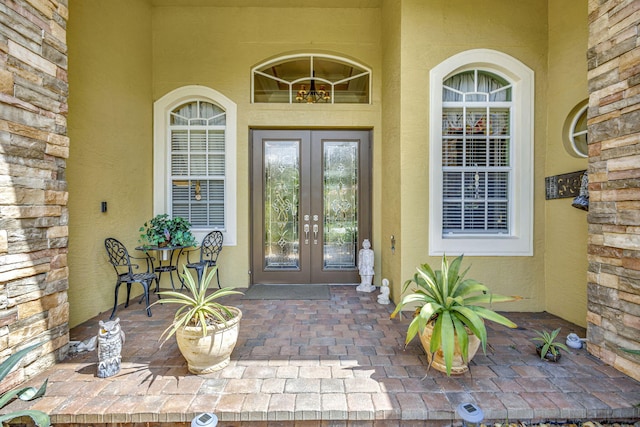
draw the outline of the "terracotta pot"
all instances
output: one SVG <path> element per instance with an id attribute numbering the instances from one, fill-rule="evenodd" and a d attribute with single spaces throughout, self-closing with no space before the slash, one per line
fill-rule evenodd
<path id="1" fill-rule="evenodd" d="M 551 351 L 547 351 L 547 353 L 544 358 L 545 359 L 552 362 L 557 362 L 561 359 L 561 355 L 559 351 L 555 356 Z M 536 345 L 536 352 L 540 358 L 542 351 L 542 349 L 543 345 Z"/>
<path id="2" fill-rule="evenodd" d="M 213 372 L 222 369 L 228 365 L 230 361 L 230 357 L 236 344 L 239 331 L 239 323 L 243 313 L 237 307 L 229 307 L 232 312 L 236 313 L 236 317 L 228 321 L 226 325 L 222 324 L 207 326 L 207 334 L 204 338 L 200 327 L 187 326 L 176 331 L 176 337 L 178 346 L 184 358 L 187 360 L 189 373 L 198 374 L 204 374 Z"/>
<path id="3" fill-rule="evenodd" d="M 429 362 L 434 369 L 446 373 L 446 366 L 443 353 L 441 349 L 438 349 L 432 357 L 429 348 L 434 322 L 429 322 L 424 329 L 423 333 L 419 334 L 421 342 L 427 354 Z M 452 363 L 451 374 L 463 374 L 469 370 L 468 365 L 463 359 L 458 340 L 456 335 L 454 339 L 455 348 Z M 480 339 L 468 330 L 469 336 L 468 341 L 468 361 L 470 361 L 475 355 L 481 343 Z"/>

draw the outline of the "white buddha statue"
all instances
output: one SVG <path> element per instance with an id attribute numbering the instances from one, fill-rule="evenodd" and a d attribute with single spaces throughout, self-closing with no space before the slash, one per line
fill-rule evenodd
<path id="1" fill-rule="evenodd" d="M 383 304 L 381 305 L 386 305 L 390 303 L 389 295 L 390 293 L 389 283 L 388 279 L 384 278 L 382 281 L 382 284 L 380 288 L 380 292 L 377 298 L 378 303 Z"/>

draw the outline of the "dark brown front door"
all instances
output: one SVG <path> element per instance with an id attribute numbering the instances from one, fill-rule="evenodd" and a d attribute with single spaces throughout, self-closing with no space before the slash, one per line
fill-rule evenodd
<path id="1" fill-rule="evenodd" d="M 251 186 L 252 232 L 252 283 L 358 283 L 357 255 L 364 239 L 371 239 L 370 198 L 371 187 L 370 164 L 370 132 L 365 130 L 254 130 L 252 134 L 252 171 Z"/>

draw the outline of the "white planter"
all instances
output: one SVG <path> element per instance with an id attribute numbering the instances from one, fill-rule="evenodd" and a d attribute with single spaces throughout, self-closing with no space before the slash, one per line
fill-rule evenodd
<path id="1" fill-rule="evenodd" d="M 207 326 L 207 335 L 203 337 L 201 328 L 189 326 L 177 330 L 176 335 L 178 346 L 184 358 L 187 360 L 189 373 L 198 374 L 204 374 L 213 372 L 222 369 L 228 365 L 230 360 L 230 356 L 236 344 L 239 331 L 239 323 L 243 313 L 237 307 L 229 307 L 232 312 L 236 313 L 236 317 L 230 320 L 226 324 Z"/>

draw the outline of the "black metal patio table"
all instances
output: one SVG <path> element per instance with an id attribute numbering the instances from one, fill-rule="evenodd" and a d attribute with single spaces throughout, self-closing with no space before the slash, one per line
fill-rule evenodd
<path id="1" fill-rule="evenodd" d="M 153 266 L 154 264 L 154 272 L 156 272 L 158 277 L 156 284 L 156 292 L 159 291 L 159 283 L 163 272 L 168 272 L 171 280 L 171 285 L 174 291 L 175 289 L 173 275 L 173 271 L 177 271 L 177 263 L 183 250 L 189 246 L 139 246 L 135 249 L 144 252 L 151 260 Z M 158 256 L 153 258 L 149 253 L 151 251 L 156 251 Z M 178 277 L 182 288 L 184 285 L 178 273 Z M 157 266 L 154 262 L 154 259 L 157 259 Z"/>

